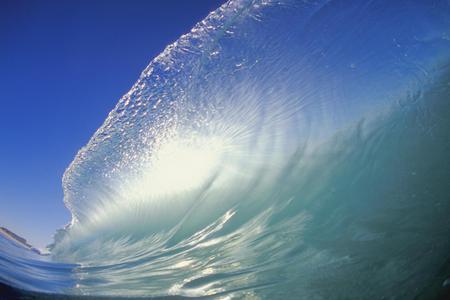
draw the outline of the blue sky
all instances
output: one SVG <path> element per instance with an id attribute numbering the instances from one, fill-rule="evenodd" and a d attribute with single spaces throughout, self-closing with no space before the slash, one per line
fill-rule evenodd
<path id="1" fill-rule="evenodd" d="M 6 226 L 40 248 L 48 244 L 54 231 L 69 222 L 71 216 L 63 204 L 61 180 L 65 168 L 69 165 L 79 148 L 86 144 L 90 137 L 101 124 L 121 96 L 128 91 L 146 65 L 167 46 L 221 4 L 224 0 L 94 1 L 27 1 L 7 0 L 0 3 L 0 215 L 0 226 Z"/>

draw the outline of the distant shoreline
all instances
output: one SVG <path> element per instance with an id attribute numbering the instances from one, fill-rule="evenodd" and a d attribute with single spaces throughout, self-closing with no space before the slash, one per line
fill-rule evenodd
<path id="1" fill-rule="evenodd" d="M 40 255 L 42 255 L 42 253 L 37 249 L 28 243 L 26 239 L 22 237 L 8 229 L 4 227 L 0 227 L 0 234 L 2 235 L 6 238 L 14 242 L 20 246 L 28 250 L 30 250 Z"/>

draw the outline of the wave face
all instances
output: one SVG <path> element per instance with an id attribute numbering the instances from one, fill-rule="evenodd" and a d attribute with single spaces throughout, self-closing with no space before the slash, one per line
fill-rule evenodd
<path id="1" fill-rule="evenodd" d="M 22 272 L 29 280 L 8 281 L 8 272 L 3 269 L 2 281 L 23 289 L 81 295 L 223 297 L 258 299 L 354 299 L 436 297 L 447 287 L 443 283 L 450 274 L 450 203 L 449 199 L 450 155 L 450 5 L 448 1 L 261 1 L 230 1 L 211 14 L 153 60 L 68 168 L 63 179 L 65 203 L 72 214 L 72 223 L 57 233 L 50 250 L 54 268 L 65 266 L 66 285 L 42 285 L 32 273 Z M 58 282 L 49 275 L 47 282 Z"/>

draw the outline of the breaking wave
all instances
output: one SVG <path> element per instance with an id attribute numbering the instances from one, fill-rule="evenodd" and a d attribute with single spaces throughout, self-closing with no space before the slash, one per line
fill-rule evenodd
<path id="1" fill-rule="evenodd" d="M 230 1 L 211 14 L 152 61 L 132 88 L 120 101 L 86 146 L 79 151 L 63 178 L 65 204 L 72 214 L 71 224 L 57 232 L 48 263 L 38 268 L 39 275 L 26 269 L 39 258 L 11 257 L 0 266 L 0 281 L 22 289 L 75 295 L 223 297 L 278 299 L 352 299 L 436 297 L 447 287 L 441 285 L 450 274 L 450 203 L 449 199 L 450 155 L 450 4 L 445 1 Z M 48 268 L 67 278 L 60 283 L 48 274 Z M 10 272 L 16 263 L 25 266 L 23 272 Z"/>

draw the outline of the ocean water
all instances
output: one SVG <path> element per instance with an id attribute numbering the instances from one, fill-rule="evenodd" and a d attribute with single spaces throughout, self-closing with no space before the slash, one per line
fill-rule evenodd
<path id="1" fill-rule="evenodd" d="M 20 248 L 4 238 L 0 238 L 0 280 L 6 297 L 46 298 L 50 293 L 75 297 L 182 297 L 226 299 L 443 299 L 450 294 L 450 1 L 349 1 L 233 0 L 224 4 L 154 59 L 67 169 L 63 177 L 64 200 L 73 217 L 71 223 L 57 232 L 48 256 L 42 256 Z"/>

